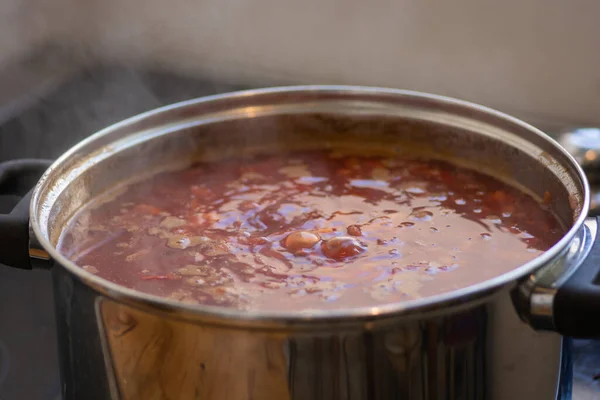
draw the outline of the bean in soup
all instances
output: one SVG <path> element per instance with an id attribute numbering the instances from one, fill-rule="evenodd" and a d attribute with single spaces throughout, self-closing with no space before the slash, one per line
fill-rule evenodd
<path id="1" fill-rule="evenodd" d="M 89 206 L 77 213 L 61 236 L 59 251 L 86 270 L 122 286 L 188 303 L 248 309 L 288 311 L 373 306 L 430 296 L 466 287 L 502 274 L 536 257 L 557 242 L 564 232 L 553 215 L 532 197 L 492 177 L 442 161 L 342 155 L 320 150 L 208 163 L 200 163 L 183 170 L 158 174 L 150 179 L 130 185 L 124 193 Z"/>

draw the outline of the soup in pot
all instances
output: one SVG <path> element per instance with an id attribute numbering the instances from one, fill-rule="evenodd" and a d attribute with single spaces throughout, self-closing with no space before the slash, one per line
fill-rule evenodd
<path id="1" fill-rule="evenodd" d="M 186 169 L 158 174 L 149 179 L 133 184 L 82 209 L 74 216 L 60 238 L 59 251 L 87 271 L 113 282 L 139 291 L 188 303 L 247 309 L 287 311 L 346 308 L 396 303 L 464 288 L 502 274 L 534 258 L 555 244 L 565 232 L 544 204 L 550 200 L 548 193 L 542 203 L 527 194 L 490 176 L 442 161 L 352 155 L 325 151 L 306 151 L 196 164 Z"/>

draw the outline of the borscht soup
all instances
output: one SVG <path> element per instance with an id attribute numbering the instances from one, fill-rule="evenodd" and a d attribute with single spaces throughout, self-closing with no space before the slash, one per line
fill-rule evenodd
<path id="1" fill-rule="evenodd" d="M 59 251 L 85 270 L 122 286 L 187 303 L 253 310 L 300 311 L 374 306 L 411 300 L 461 289 L 505 273 L 542 254 L 559 240 L 565 231 L 547 207 L 551 194 L 540 200 L 491 176 L 444 161 L 355 154 L 325 150 L 310 150 L 197 163 L 185 169 L 160 173 L 142 181 L 118 188 L 77 211 L 63 232 L 58 245 Z"/>

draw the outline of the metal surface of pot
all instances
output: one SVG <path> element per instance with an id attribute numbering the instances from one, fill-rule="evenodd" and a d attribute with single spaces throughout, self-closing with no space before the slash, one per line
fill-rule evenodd
<path id="1" fill-rule="evenodd" d="M 585 219 L 589 203 L 589 187 L 580 167 L 562 148 L 538 130 L 509 116 L 469 103 L 418 93 L 374 88 L 311 86 L 241 92 L 189 101 L 146 113 L 103 130 L 68 151 L 44 173 L 32 193 L 30 208 L 30 236 L 22 236 L 24 199 L 11 216 L 0 218 L 0 236 L 6 237 L 5 246 L 28 247 L 31 263 L 21 267 L 53 267 L 64 399 L 298 399 L 548 399 L 557 395 L 562 336 L 554 332 L 536 332 L 521 319 L 536 327 L 581 336 L 599 335 L 598 322 L 581 323 L 591 311 L 564 313 L 597 295 L 593 282 L 597 222 Z M 304 313 L 265 313 L 188 305 L 140 293 L 111 283 L 80 269 L 54 249 L 62 229 L 76 210 L 108 189 L 166 169 L 184 166 L 195 160 L 249 152 L 331 146 L 351 146 L 393 154 L 425 154 L 470 165 L 512 181 L 541 198 L 547 190 L 552 194 L 551 209 L 569 230 L 559 242 L 541 256 L 501 276 L 461 290 L 422 299 L 378 307 Z M 23 257 L 14 257 L 11 264 L 21 262 Z"/>

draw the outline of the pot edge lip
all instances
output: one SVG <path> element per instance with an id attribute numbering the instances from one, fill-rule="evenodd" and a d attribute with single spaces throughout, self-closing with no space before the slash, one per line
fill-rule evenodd
<path id="1" fill-rule="evenodd" d="M 278 324 L 308 324 L 323 321 L 338 321 L 350 319 L 386 319 L 392 317 L 400 317 L 447 307 L 486 296 L 516 281 L 557 257 L 570 243 L 585 221 L 590 202 L 589 184 L 582 169 L 572 156 L 555 140 L 534 126 L 515 117 L 482 105 L 450 97 L 410 90 L 377 87 L 346 85 L 298 85 L 294 86 L 280 86 L 231 92 L 196 98 L 171 104 L 144 112 L 108 126 L 77 143 L 59 157 L 42 176 L 33 190 L 30 206 L 30 227 L 39 243 L 48 253 L 53 261 L 58 263 L 81 282 L 107 297 L 144 308 L 156 308 L 192 319 L 205 318 L 224 322 L 233 321 L 249 324 L 262 324 L 268 322 Z M 130 289 L 99 277 L 84 270 L 62 255 L 57 250 L 41 233 L 36 207 L 44 184 L 58 166 L 67 160 L 79 149 L 112 131 L 155 115 L 183 107 L 216 101 L 282 93 L 306 93 L 357 94 L 370 95 L 385 94 L 427 100 L 452 105 L 490 115 L 518 127 L 526 129 L 542 138 L 571 163 L 570 167 L 575 170 L 583 188 L 582 211 L 570 228 L 556 244 L 542 254 L 512 270 L 488 280 L 460 289 L 420 299 L 371 307 L 346 308 L 334 310 L 286 311 L 253 311 L 214 306 L 191 305 Z"/>

